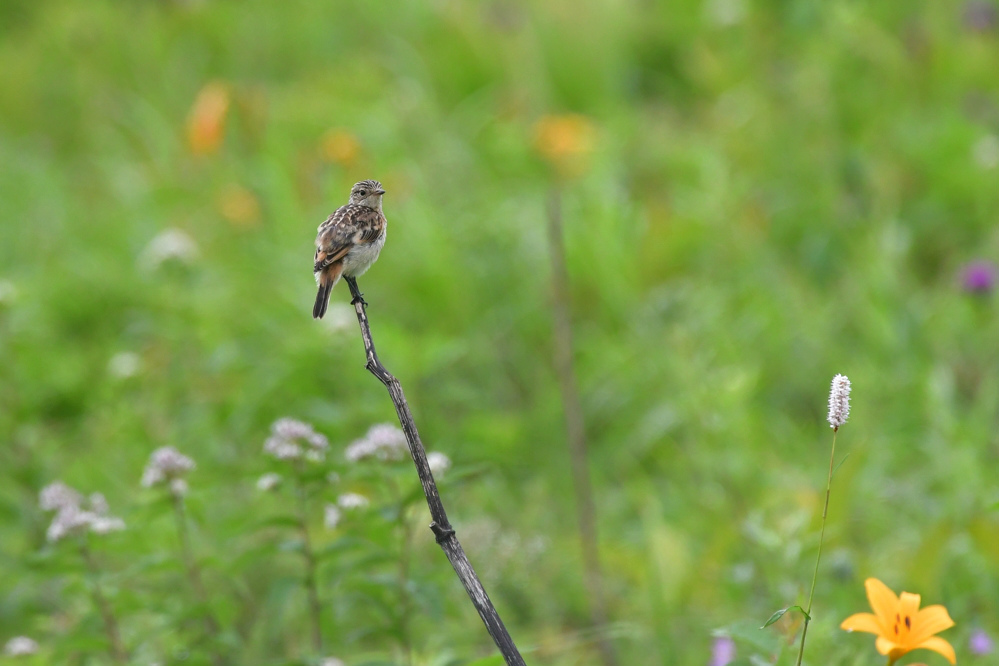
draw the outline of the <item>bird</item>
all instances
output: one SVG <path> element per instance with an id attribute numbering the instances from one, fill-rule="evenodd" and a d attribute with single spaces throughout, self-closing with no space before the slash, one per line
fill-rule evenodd
<path id="1" fill-rule="evenodd" d="M 314 275 L 319 287 L 313 311 L 313 318 L 321 319 L 326 312 L 332 288 L 343 275 L 352 287 L 352 291 L 356 291 L 354 279 L 368 270 L 378 257 L 386 238 L 387 221 L 382 211 L 382 196 L 386 193 L 378 180 L 363 180 L 353 185 L 348 203 L 334 211 L 317 229 Z M 358 292 L 354 302 L 363 301 Z"/>

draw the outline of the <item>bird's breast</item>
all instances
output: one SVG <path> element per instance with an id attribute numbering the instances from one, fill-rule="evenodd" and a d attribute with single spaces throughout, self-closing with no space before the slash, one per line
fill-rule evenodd
<path id="1" fill-rule="evenodd" d="M 350 277 L 356 277 L 364 273 L 376 261 L 385 242 L 386 234 L 383 232 L 379 238 L 369 243 L 360 243 L 354 246 L 343 258 L 343 275 Z"/>

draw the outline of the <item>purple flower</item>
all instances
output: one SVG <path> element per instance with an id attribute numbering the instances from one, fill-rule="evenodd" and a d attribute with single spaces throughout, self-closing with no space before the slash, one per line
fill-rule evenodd
<path id="1" fill-rule="evenodd" d="M 995 5 L 985 0 L 971 0 L 964 5 L 963 18 L 964 25 L 967 30 L 975 32 L 985 32 L 993 30 L 996 26 L 999 18 Z"/>
<path id="2" fill-rule="evenodd" d="M 986 261 L 976 261 L 967 265 L 962 271 L 962 283 L 965 290 L 972 293 L 985 293 L 990 291 L 994 288 L 997 278 L 997 269 L 993 263 Z"/>
<path id="3" fill-rule="evenodd" d="M 708 666 L 725 666 L 735 660 L 736 653 L 736 647 L 734 641 L 730 638 L 726 636 L 721 636 L 714 639 L 712 646 L 712 655 Z"/>
<path id="4" fill-rule="evenodd" d="M 990 636 L 982 629 L 976 629 L 971 635 L 969 639 L 969 649 L 975 656 L 983 656 L 992 653 L 994 648 L 994 643 Z"/>

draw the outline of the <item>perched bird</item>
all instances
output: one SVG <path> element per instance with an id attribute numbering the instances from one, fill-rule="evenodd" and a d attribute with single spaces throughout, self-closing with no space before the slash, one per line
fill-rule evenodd
<path id="1" fill-rule="evenodd" d="M 314 318 L 322 318 L 327 309 L 331 291 L 342 275 L 349 280 L 364 273 L 376 260 L 385 242 L 387 222 L 382 212 L 382 196 L 385 192 L 380 182 L 373 180 L 365 180 L 355 184 L 351 190 L 349 203 L 337 209 L 318 228 L 313 272 L 319 285 L 313 313 Z"/>

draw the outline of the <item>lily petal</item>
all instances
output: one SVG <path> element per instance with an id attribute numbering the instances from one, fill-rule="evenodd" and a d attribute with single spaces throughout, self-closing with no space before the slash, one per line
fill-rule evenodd
<path id="1" fill-rule="evenodd" d="M 883 632 L 879 620 L 875 615 L 868 613 L 857 613 L 847 618 L 841 623 L 840 628 L 849 631 L 858 631 L 881 635 Z"/>
<path id="2" fill-rule="evenodd" d="M 913 649 L 927 649 L 935 651 L 946 657 L 952 665 L 956 663 L 956 657 L 954 649 L 949 642 L 942 638 L 934 636 L 929 638 L 914 646 Z"/>
<path id="3" fill-rule="evenodd" d="M 882 582 L 875 578 L 869 578 L 864 581 L 869 602 L 880 623 L 883 635 L 891 637 L 895 617 L 899 604 L 899 598 Z"/>
<path id="4" fill-rule="evenodd" d="M 893 651 L 900 649 L 898 645 L 890 640 L 882 636 L 878 636 L 876 640 L 876 647 L 879 653 L 883 655 L 887 655 Z"/>
<path id="5" fill-rule="evenodd" d="M 918 612 L 921 599 L 920 595 L 906 592 L 903 591 L 900 595 L 899 606 L 895 618 L 895 633 L 896 639 L 908 645 L 912 644 L 910 634 L 914 626 L 915 618 Z"/>
<path id="6" fill-rule="evenodd" d="M 945 607 L 941 605 L 932 605 L 918 611 L 913 621 L 913 630 L 909 640 L 914 644 L 918 644 L 936 634 L 955 625 Z"/>

